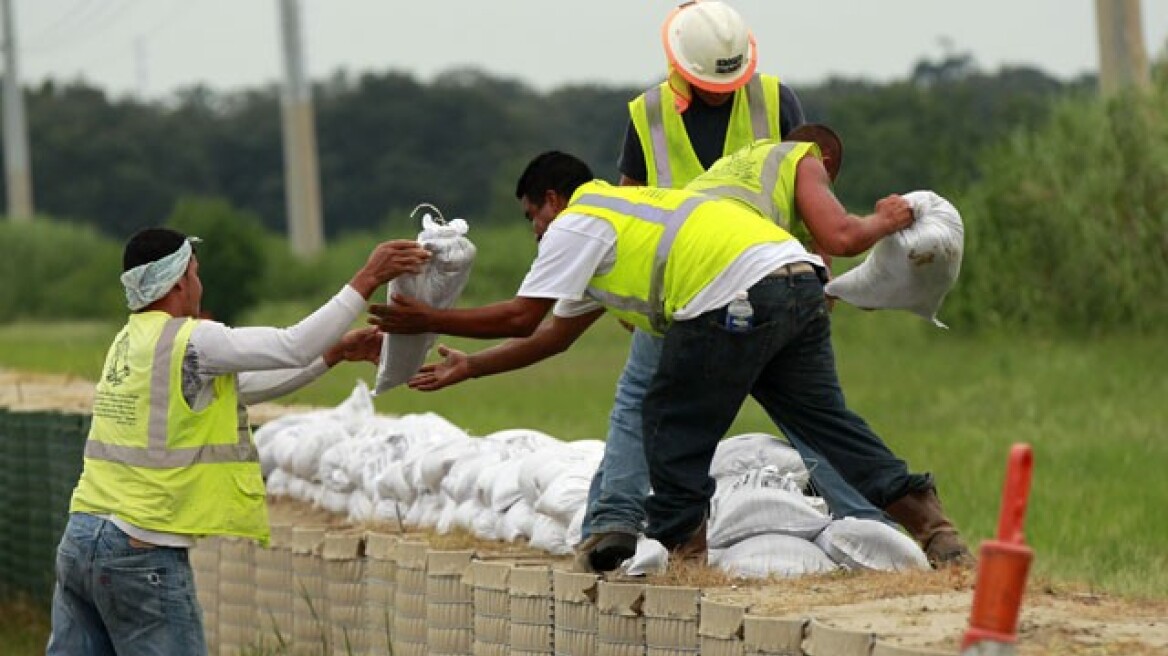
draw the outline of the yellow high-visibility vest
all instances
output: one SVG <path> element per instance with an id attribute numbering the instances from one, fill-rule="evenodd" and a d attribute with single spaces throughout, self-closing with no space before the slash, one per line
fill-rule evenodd
<path id="1" fill-rule="evenodd" d="M 780 142 L 773 140 L 760 140 L 721 159 L 687 185 L 686 189 L 722 198 L 732 199 L 743 203 L 758 213 L 772 220 L 788 231 L 798 228 L 795 201 L 795 180 L 798 163 L 809 154 L 821 159 L 819 147 L 812 142 Z"/>
<path id="2" fill-rule="evenodd" d="M 239 402 L 235 375 L 218 376 L 214 382 L 215 399 L 205 410 L 193 411 L 182 396 L 182 362 L 195 320 L 153 311 L 133 314 L 112 344 L 96 389 L 92 423 L 85 447 L 83 472 L 73 494 L 70 511 L 102 515 L 113 514 L 135 526 L 153 531 L 190 535 L 235 535 L 268 543 L 269 531 L 265 489 L 245 409 Z"/>
<path id="3" fill-rule="evenodd" d="M 646 186 L 680 189 L 705 170 L 694 150 L 682 118 L 674 106 L 673 93 L 667 81 L 662 83 L 629 102 L 630 117 L 638 135 L 645 160 L 647 175 Z M 723 157 L 757 140 L 780 137 L 780 82 L 777 77 L 757 74 L 748 83 L 734 93 L 731 115 L 722 152 Z"/>
<path id="4" fill-rule="evenodd" d="M 778 243 L 793 239 L 789 233 L 745 207 L 731 201 L 719 200 L 693 192 L 646 187 L 615 187 L 600 181 L 594 181 L 577 188 L 564 212 L 587 215 L 601 219 L 612 225 L 617 235 L 615 263 L 611 271 L 590 279 L 587 294 L 620 318 L 644 330 L 660 335 L 667 329 L 675 312 L 686 305 L 749 248 L 764 243 Z"/>

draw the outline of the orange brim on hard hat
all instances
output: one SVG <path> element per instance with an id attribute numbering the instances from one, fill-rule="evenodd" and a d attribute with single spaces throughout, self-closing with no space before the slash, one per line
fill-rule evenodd
<path id="1" fill-rule="evenodd" d="M 668 61 L 672 70 L 680 75 L 693 86 L 714 93 L 732 93 L 747 84 L 754 74 L 757 64 L 757 51 L 756 42 L 753 34 L 748 34 L 749 44 L 747 60 L 733 79 L 724 79 L 718 80 L 704 76 L 690 70 L 680 59 L 675 51 L 671 42 L 669 30 L 674 19 L 690 3 L 686 3 L 674 9 L 663 23 L 662 30 L 662 40 Z"/>

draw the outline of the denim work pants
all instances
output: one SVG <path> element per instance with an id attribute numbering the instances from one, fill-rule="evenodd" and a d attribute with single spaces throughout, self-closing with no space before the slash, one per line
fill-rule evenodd
<path id="1" fill-rule="evenodd" d="M 633 334 L 628 360 L 617 384 L 615 400 L 611 413 L 603 458 L 592 480 L 588 495 L 582 535 L 585 539 L 594 533 L 620 532 L 637 535 L 643 532 L 646 519 L 644 503 L 650 492 L 648 469 L 642 439 L 642 402 L 656 371 L 663 343 L 661 339 L 638 329 Z"/>
<path id="2" fill-rule="evenodd" d="M 642 437 L 642 403 L 656 372 L 664 340 L 638 329 L 634 332 L 627 362 L 618 383 L 602 460 L 591 482 L 582 532 L 584 540 L 594 533 L 620 532 L 640 535 L 646 523 L 645 500 L 650 492 L 649 476 Z M 792 445 L 800 454 L 810 470 L 813 483 L 835 516 L 883 520 L 883 512 L 871 504 L 844 480 L 835 469 L 788 426 L 779 426 Z"/>
<path id="3" fill-rule="evenodd" d="M 132 546 L 129 537 L 109 521 L 88 514 L 74 513 L 70 518 L 58 549 L 56 564 L 56 582 L 51 611 L 52 629 L 46 652 L 47 656 L 204 656 L 208 653 L 187 549 Z"/>
<path id="4" fill-rule="evenodd" d="M 819 276 L 811 272 L 781 277 L 766 277 L 748 291 L 754 311 L 754 326 L 745 333 L 731 332 L 724 327 L 725 307 L 673 325 L 666 333 L 657 373 L 643 402 L 644 444 L 653 492 L 646 503 L 649 521 L 647 534 L 671 549 L 686 541 L 705 519 L 715 485 L 708 472 L 716 445 L 733 421 L 748 394 L 754 397 L 777 425 L 785 426 L 827 460 L 851 486 L 879 509 L 911 491 L 929 487 L 928 475 L 912 474 L 860 417 L 848 409 L 837 376 L 831 340 L 830 320 Z"/>

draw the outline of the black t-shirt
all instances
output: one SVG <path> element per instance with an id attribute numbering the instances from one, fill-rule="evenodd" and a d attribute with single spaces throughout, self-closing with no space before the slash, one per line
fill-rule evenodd
<path id="1" fill-rule="evenodd" d="M 698 95 L 694 94 L 689 108 L 681 115 L 695 153 L 703 167 L 708 169 L 722 155 L 731 114 L 734 102 L 726 102 L 719 106 L 711 106 L 703 102 Z M 630 120 L 627 126 L 623 148 L 618 164 L 620 172 L 626 177 L 643 183 L 648 180 L 644 154 L 635 128 Z M 780 84 L 779 94 L 780 110 L 780 138 L 785 137 L 791 130 L 805 122 L 804 114 L 799 100 L 795 92 L 785 85 Z"/>

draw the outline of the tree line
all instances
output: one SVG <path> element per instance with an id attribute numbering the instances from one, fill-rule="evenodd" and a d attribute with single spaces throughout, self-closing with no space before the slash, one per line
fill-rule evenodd
<path id="1" fill-rule="evenodd" d="M 627 119 L 626 105 L 642 88 L 568 85 L 542 94 L 517 81 L 470 69 L 449 71 L 426 83 L 405 72 L 337 73 L 313 86 L 325 229 L 328 236 L 404 224 L 410 208 L 425 200 L 471 221 L 492 223 L 514 215 L 513 182 L 519 170 L 534 153 L 555 148 L 582 156 L 603 179 L 617 180 L 616 164 Z M 88 84 L 47 82 L 26 91 L 35 199 L 40 213 L 92 225 L 101 232 L 121 239 L 139 226 L 161 222 L 184 196 L 215 197 L 258 217 L 265 227 L 281 232 L 286 228 L 279 93 L 275 86 L 223 94 L 204 87 L 189 88 L 162 102 L 113 97 Z M 796 88 L 809 120 L 829 123 L 843 135 L 846 146 L 845 168 L 837 190 L 848 206 L 861 212 L 886 193 L 922 188 L 957 189 L 978 178 L 977 153 L 1012 130 L 1039 125 L 1046 118 L 1052 99 L 1092 87 L 1092 80 L 1059 81 L 1036 69 L 1020 67 L 985 72 L 967 55 L 954 55 L 935 61 L 921 60 L 903 80 L 880 84 L 841 78 Z"/>
<path id="2" fill-rule="evenodd" d="M 605 178 L 613 181 L 626 118 L 625 103 L 638 88 L 568 87 L 541 94 L 517 82 L 474 71 L 456 71 L 424 84 L 401 72 L 337 75 L 316 87 L 317 127 L 329 245 L 311 260 L 291 256 L 284 234 L 279 105 L 275 88 L 224 95 L 193 88 L 162 104 L 109 99 L 99 90 L 81 85 L 45 85 L 28 93 L 37 204 L 52 219 L 20 224 L 0 220 L 0 283 L 0 300 L 0 321 L 49 318 L 116 319 L 125 312 L 115 280 L 124 237 L 141 225 L 164 223 L 204 237 L 205 309 L 229 324 L 288 302 L 313 304 L 335 291 L 374 241 L 417 234 L 408 211 L 423 200 L 470 221 L 479 253 L 466 303 L 489 302 L 512 294 L 530 263 L 533 241 L 512 197 L 515 177 L 534 152 L 555 148 L 581 155 Z M 798 89 L 810 120 L 829 123 L 843 134 L 846 154 L 837 192 L 849 209 L 863 214 L 886 193 L 932 188 L 959 208 L 965 226 L 963 269 L 940 314 L 955 332 L 1001 329 L 1017 334 L 1159 332 L 1168 324 L 1168 132 L 1168 65 L 1156 64 L 1153 89 L 1100 99 L 1091 79 L 1059 81 L 1028 67 L 982 72 L 968 56 L 920 62 L 906 79 L 882 84 L 841 78 Z"/>

